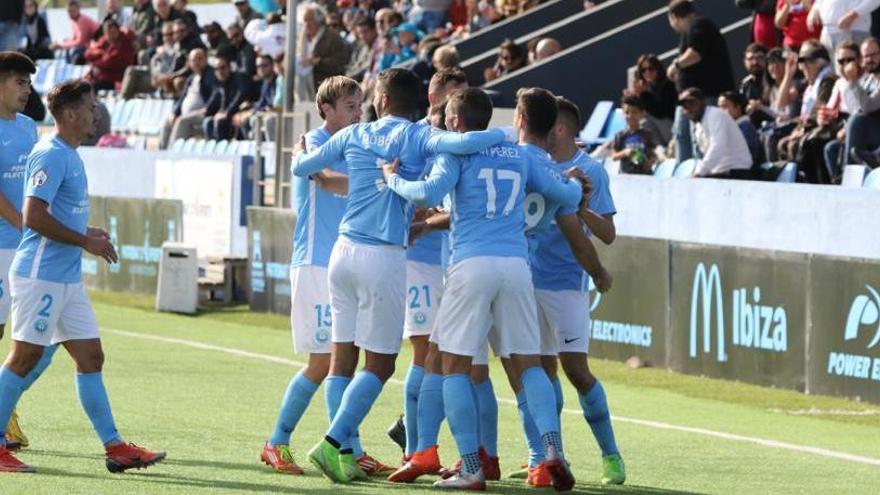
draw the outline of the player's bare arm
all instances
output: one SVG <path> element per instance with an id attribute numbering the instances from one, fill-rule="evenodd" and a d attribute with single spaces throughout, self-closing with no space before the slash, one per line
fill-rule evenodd
<path id="1" fill-rule="evenodd" d="M 561 215 L 556 218 L 558 227 L 565 237 L 575 257 L 580 265 L 593 279 L 599 292 L 604 293 L 611 289 L 612 279 L 610 274 L 602 265 L 595 247 L 590 239 L 584 232 L 576 215 L 571 215 Z"/>
<path id="2" fill-rule="evenodd" d="M 24 225 L 34 230 L 44 237 L 57 242 L 81 247 L 89 253 L 102 258 L 109 263 L 114 263 L 118 262 L 118 256 L 106 233 L 101 229 L 91 229 L 84 235 L 69 229 L 62 224 L 48 212 L 49 205 L 40 199 L 32 197 L 26 197 L 23 209 L 23 217 Z M 90 231 L 96 235 L 89 235 Z"/>

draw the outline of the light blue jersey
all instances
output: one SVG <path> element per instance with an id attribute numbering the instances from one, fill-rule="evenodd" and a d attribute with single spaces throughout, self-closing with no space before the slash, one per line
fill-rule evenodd
<path id="1" fill-rule="evenodd" d="M 83 162 L 77 152 L 56 135 L 44 139 L 37 144 L 28 158 L 25 187 L 25 196 L 40 199 L 48 204 L 52 216 L 65 227 L 80 234 L 86 234 L 90 209 L 88 191 L 88 185 Z M 31 228 L 25 228 L 22 240 L 16 252 L 11 271 L 18 276 L 59 283 L 77 283 L 81 281 L 81 270 L 82 248 L 49 240 Z"/>
<path id="2" fill-rule="evenodd" d="M 556 291 L 567 290 L 588 290 L 587 276 L 571 251 L 566 239 L 555 223 L 555 216 L 571 213 L 557 203 L 542 197 L 535 204 L 544 204 L 544 216 L 538 222 L 538 226 L 530 232 L 531 264 L 534 285 L 536 289 Z M 558 173 L 575 166 L 583 170 L 591 180 L 593 187 L 589 202 L 590 209 L 600 215 L 616 214 L 609 186 L 609 178 L 603 166 L 578 149 L 569 162 L 553 164 Z M 588 234 L 589 230 L 584 227 Z"/>
<path id="3" fill-rule="evenodd" d="M 426 181 L 409 182 L 403 177 L 395 175 L 390 178 L 389 187 L 415 204 L 435 204 L 451 191 L 452 205 L 452 218 L 451 229 L 452 245 L 451 264 L 476 256 L 517 257 L 528 258 L 528 247 L 525 235 L 525 214 L 522 207 L 526 192 L 536 191 L 571 208 L 576 208 L 581 198 L 581 187 L 579 183 L 565 180 L 550 168 L 550 159 L 545 151 L 533 145 L 519 145 L 504 143 L 489 148 L 479 153 L 459 158 L 448 155 L 438 156 L 431 174 Z"/>
<path id="4" fill-rule="evenodd" d="M 16 114 L 14 119 L 8 120 L 0 119 L 0 193 L 20 212 L 22 207 L 23 199 L 23 185 L 28 156 L 39 139 L 36 125 L 32 119 L 22 114 Z M 21 239 L 21 232 L 0 216 L 0 249 L 16 249 Z"/>
<path id="5" fill-rule="evenodd" d="M 297 219 L 293 236 L 293 244 L 292 267 L 311 265 L 327 267 L 332 249 L 337 238 L 341 220 L 345 211 L 346 198 L 322 190 L 311 178 L 294 176 L 292 180 L 294 199 L 294 207 Z M 305 137 L 306 141 L 306 151 L 310 152 L 325 143 L 332 136 L 326 128 L 322 126 L 307 133 Z M 346 163 L 340 161 L 328 167 L 337 172 L 347 173 Z"/>
<path id="6" fill-rule="evenodd" d="M 438 152 L 470 154 L 502 141 L 505 133 L 497 130 L 460 134 L 437 131 L 391 115 L 370 123 L 354 124 L 338 132 L 323 145 L 313 152 L 299 154 L 292 165 L 293 175 L 308 176 L 341 160 L 346 161 L 349 178 L 349 194 L 347 206 L 339 230 L 341 234 L 358 243 L 372 245 L 394 245 L 405 246 L 412 217 L 412 208 L 406 201 L 388 189 L 383 178 L 382 163 L 400 158 L 399 172 L 404 178 L 412 180 L 419 178 L 423 172 L 426 157 Z"/>

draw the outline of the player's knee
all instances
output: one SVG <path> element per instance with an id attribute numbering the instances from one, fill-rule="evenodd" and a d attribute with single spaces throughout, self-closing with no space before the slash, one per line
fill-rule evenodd
<path id="1" fill-rule="evenodd" d="M 329 359 L 325 360 L 315 361 L 310 361 L 303 371 L 304 375 L 312 382 L 316 384 L 321 384 L 330 372 L 330 364 Z"/>
<path id="2" fill-rule="evenodd" d="M 569 380 L 579 393 L 585 393 L 589 391 L 595 383 L 596 379 L 589 368 L 586 359 L 563 359 L 562 360 L 563 369 Z"/>
<path id="3" fill-rule="evenodd" d="M 6 360 L 4 367 L 16 374 L 20 376 L 25 376 L 36 366 L 42 356 L 44 350 L 42 347 L 32 346 L 24 347 L 18 346 L 14 346 Z"/>

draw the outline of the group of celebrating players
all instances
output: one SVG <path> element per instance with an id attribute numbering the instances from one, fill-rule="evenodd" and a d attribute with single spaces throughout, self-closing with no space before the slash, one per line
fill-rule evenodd
<path id="1" fill-rule="evenodd" d="M 295 352 L 309 355 L 307 365 L 289 381 L 273 433 L 262 449 L 261 460 L 280 473 L 303 474 L 289 448 L 291 436 L 322 381 L 330 425 L 323 439 L 307 453 L 310 461 L 331 481 L 345 483 L 380 475 L 392 482 L 412 482 L 422 475 L 438 475 L 437 488 L 485 490 L 487 481 L 501 479 L 497 447 L 498 406 L 489 372 L 489 347 L 500 358 L 514 393 L 529 450 L 528 464 L 510 476 L 526 478 L 531 486 L 570 490 L 575 482 L 564 453 L 560 424 L 563 398 L 557 363 L 576 389 L 583 414 L 602 453 L 602 484 L 623 484 L 626 472 L 613 433 L 605 392 L 588 367 L 590 277 L 599 293 L 610 289 L 612 279 L 599 260 L 590 233 L 606 243 L 614 242 L 614 207 L 605 170 L 582 151 L 575 142 L 581 119 L 577 105 L 538 87 L 519 91 L 513 127 L 487 130 L 494 109 L 484 91 L 469 87 L 460 69 L 441 70 L 430 79 L 428 117 L 413 123 L 422 99 L 420 80 L 409 70 L 393 68 L 380 74 L 371 102 L 379 119 L 360 124 L 363 95 L 357 82 L 342 76 L 329 78 L 318 88 L 316 100 L 324 125 L 306 134 L 292 164 L 296 216 L 291 269 L 291 323 Z M 19 53 L 1 52 L 0 65 L 0 323 L 12 313 L 12 346 L 0 375 L 0 471 L 33 472 L 12 453 L 28 444 L 13 412 L 20 397 L 48 366 L 58 345 L 63 345 L 75 362 L 78 398 L 106 449 L 106 466 L 112 473 L 152 465 L 166 456 L 123 441 L 116 429 L 101 374 L 103 355 L 96 321 L 81 280 L 82 250 L 114 263 L 118 257 L 105 230 L 88 226 L 89 203 L 85 168 L 75 149 L 94 131 L 94 94 L 87 82 L 70 81 L 53 88 L 47 97 L 56 132 L 38 142 L 35 123 L 22 114 L 35 64 Z M 414 356 L 405 379 L 403 419 L 391 429 L 399 433 L 405 462 L 395 470 L 364 453 L 357 430 L 390 377 L 404 337 L 410 338 Z M 454 467 L 441 468 L 437 433 L 446 418 L 461 457 Z M 364 369 L 355 372 L 363 349 Z"/>
<path id="2" fill-rule="evenodd" d="M 584 416 L 603 454 L 602 484 L 623 484 L 625 468 L 616 445 L 604 389 L 588 368 L 590 275 L 600 293 L 610 289 L 611 278 L 599 260 L 589 233 L 610 244 L 614 238 L 614 209 L 604 168 L 581 151 L 576 141 L 581 119 L 577 105 L 537 87 L 519 91 L 513 127 L 487 130 L 493 111 L 491 100 L 481 89 L 469 88 L 462 70 L 444 69 L 431 77 L 428 116 L 413 123 L 422 96 L 420 80 L 410 71 L 394 68 L 381 73 L 371 102 L 379 119 L 360 124 L 363 95 L 356 81 L 340 76 L 323 81 L 315 98 L 325 125 L 306 134 L 292 165 L 296 215 L 291 273 L 291 322 L 295 351 L 309 355 L 307 366 L 290 380 L 273 433 L 264 446 L 260 458 L 278 472 L 301 474 L 289 447 L 291 435 L 320 384 L 326 380 L 325 397 L 330 424 L 323 439 L 307 453 L 310 461 L 329 479 L 340 484 L 380 474 L 392 482 L 412 482 L 422 475 L 438 475 L 437 488 L 485 490 L 487 480 L 500 480 L 497 440 L 498 406 L 488 369 L 488 347 L 500 358 L 515 395 L 529 450 L 528 464 L 511 476 L 526 478 L 531 486 L 570 490 L 575 483 L 563 450 L 560 422 L 563 400 L 556 359 L 577 391 Z M 395 469 L 375 460 L 362 448 L 357 430 L 393 372 L 403 338 L 410 338 L 414 356 L 405 378 L 403 419 L 392 430 L 403 431 L 404 465 Z M 442 469 L 438 453 L 438 431 L 446 418 L 461 457 L 454 467 Z M 356 373 L 360 350 L 364 352 L 364 368 Z"/>

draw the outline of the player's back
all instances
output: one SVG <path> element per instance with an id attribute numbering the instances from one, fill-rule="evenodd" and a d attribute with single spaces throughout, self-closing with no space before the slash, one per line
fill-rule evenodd
<path id="1" fill-rule="evenodd" d="M 294 208 L 297 218 L 293 239 L 293 247 L 292 266 L 312 265 L 327 266 L 332 249 L 337 237 L 340 223 L 345 211 L 346 198 L 323 190 L 315 182 L 308 177 L 293 176 L 292 181 L 294 200 Z M 326 142 L 331 136 L 326 127 L 322 126 L 306 133 L 306 150 L 310 151 Z M 347 173 L 346 162 L 338 162 L 329 168 L 337 172 Z"/>

